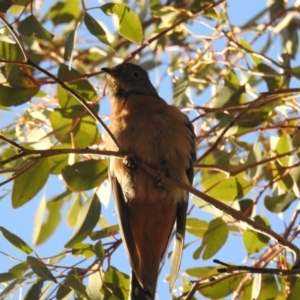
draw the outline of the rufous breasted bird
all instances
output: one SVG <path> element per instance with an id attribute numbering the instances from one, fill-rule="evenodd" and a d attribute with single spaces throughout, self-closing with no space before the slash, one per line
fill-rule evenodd
<path id="1" fill-rule="evenodd" d="M 158 179 L 132 163 L 111 156 L 109 164 L 109 174 L 112 186 L 116 211 L 118 216 L 122 238 L 132 268 L 130 294 L 129 299 L 140 300 L 154 300 L 159 267 L 167 248 L 175 224 L 175 238 L 170 276 L 170 289 L 174 286 L 180 265 L 184 242 L 188 193 L 184 190 L 174 186 L 169 186 L 161 184 Z M 150 81 L 147 72 L 139 66 L 131 63 L 123 63 L 112 68 L 101 68 L 108 74 L 107 85 L 110 91 L 111 115 L 111 122 L 109 128 L 123 152 L 127 153 L 133 161 L 142 161 L 160 172 L 165 176 L 175 179 L 187 184 L 191 184 L 193 179 L 193 162 L 195 158 L 195 137 L 193 127 L 187 116 L 174 106 L 168 104 L 160 97 Z M 106 137 L 106 150 L 118 150 L 112 140 Z"/>

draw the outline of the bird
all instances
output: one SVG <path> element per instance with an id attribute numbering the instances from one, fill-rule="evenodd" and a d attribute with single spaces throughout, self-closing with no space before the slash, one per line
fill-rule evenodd
<path id="1" fill-rule="evenodd" d="M 178 187 L 165 185 L 160 182 L 162 175 L 191 185 L 193 180 L 193 163 L 195 159 L 195 135 L 193 126 L 188 117 L 176 107 L 169 104 L 159 96 L 157 91 L 150 81 L 147 71 L 138 65 L 125 62 L 110 68 L 101 68 L 103 72 L 107 73 L 107 86 L 109 90 L 109 99 L 111 106 L 111 120 L 108 127 L 117 142 L 118 147 L 110 137 L 105 137 L 106 149 L 114 151 L 119 150 L 127 154 L 123 160 L 117 157 L 110 157 L 108 170 L 112 188 L 116 213 L 119 221 L 122 240 L 132 269 L 129 294 L 129 300 L 151 300 L 155 298 L 157 281 L 160 266 L 174 231 L 174 242 L 171 265 L 170 278 L 170 290 L 174 287 L 180 266 L 184 242 L 186 218 L 188 203 L 188 192 Z M 140 167 L 142 162 L 157 170 L 157 175 L 153 176 Z"/>

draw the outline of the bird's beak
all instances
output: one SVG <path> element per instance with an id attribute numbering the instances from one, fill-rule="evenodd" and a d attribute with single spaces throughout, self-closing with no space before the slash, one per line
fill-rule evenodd
<path id="1" fill-rule="evenodd" d="M 101 68 L 102 71 L 112 76 L 116 76 L 117 74 L 117 73 L 114 69 L 108 68 L 104 67 L 106 68 Z"/>

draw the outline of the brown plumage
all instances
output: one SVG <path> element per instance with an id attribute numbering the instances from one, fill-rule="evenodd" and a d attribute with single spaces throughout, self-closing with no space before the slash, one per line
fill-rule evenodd
<path id="1" fill-rule="evenodd" d="M 180 265 L 184 239 L 188 193 L 180 188 L 162 185 L 159 180 L 138 167 L 138 162 L 141 160 L 159 171 L 165 176 L 190 184 L 193 179 L 193 170 L 192 165 L 195 158 L 193 126 L 185 115 L 175 107 L 167 104 L 158 94 L 149 79 L 147 72 L 139 66 L 129 63 L 123 63 L 111 69 L 103 68 L 104 72 L 108 73 L 108 87 L 110 91 L 110 100 L 112 108 L 111 121 L 109 128 L 123 151 L 129 154 L 129 164 L 118 158 L 110 157 L 109 170 L 113 191 L 116 209 L 119 220 L 123 242 L 132 268 L 131 286 L 129 299 L 140 300 L 154 300 L 159 267 L 166 250 L 175 223 L 175 239 L 170 277 L 170 289 L 174 286 Z M 106 149 L 111 150 L 117 150 L 111 138 L 106 138 Z"/>

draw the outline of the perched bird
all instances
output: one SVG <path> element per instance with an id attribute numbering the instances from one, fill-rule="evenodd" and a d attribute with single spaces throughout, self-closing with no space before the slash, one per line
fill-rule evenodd
<path id="1" fill-rule="evenodd" d="M 154 300 L 159 267 L 165 253 L 175 224 L 175 237 L 170 278 L 170 289 L 174 286 L 180 265 L 184 242 L 188 193 L 177 187 L 164 185 L 159 182 L 159 176 L 151 176 L 139 166 L 139 162 L 145 163 L 157 170 L 161 175 L 175 179 L 190 185 L 193 179 L 193 162 L 195 158 L 195 138 L 192 124 L 186 116 L 176 107 L 168 104 L 160 97 L 150 81 L 147 72 L 139 66 L 129 63 L 124 63 L 111 68 L 100 69 L 108 74 L 107 85 L 110 91 L 111 115 L 111 122 L 109 128 L 119 145 L 122 151 L 128 154 L 126 161 L 112 156 L 109 163 L 109 174 L 111 181 L 116 209 L 119 220 L 122 238 L 132 269 L 130 293 L 129 299 L 140 300 Z M 106 150 L 118 150 L 111 138 L 106 138 Z"/>

